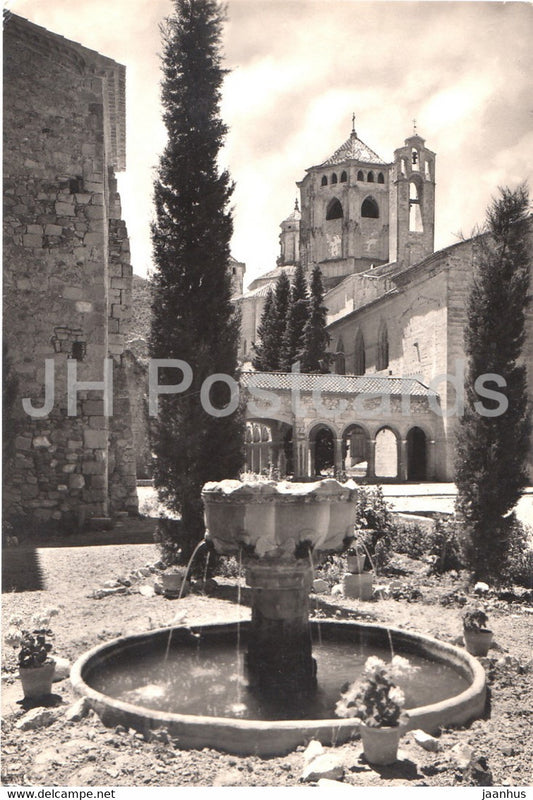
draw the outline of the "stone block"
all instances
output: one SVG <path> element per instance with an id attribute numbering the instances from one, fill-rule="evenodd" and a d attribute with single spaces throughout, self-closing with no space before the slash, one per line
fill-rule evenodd
<path id="1" fill-rule="evenodd" d="M 84 239 L 84 244 L 88 246 L 92 246 L 103 245 L 103 238 L 102 233 L 98 232 L 90 232 L 85 234 Z"/>
<path id="2" fill-rule="evenodd" d="M 93 303 L 86 301 L 78 300 L 75 305 L 76 309 L 79 313 L 91 313 L 93 310 Z"/>
<path id="3" fill-rule="evenodd" d="M 71 474 L 69 478 L 69 489 L 82 489 L 85 485 L 85 479 L 82 474 L 77 473 L 75 474 Z"/>
<path id="4" fill-rule="evenodd" d="M 41 225 L 40 225 L 31 224 L 26 226 L 26 232 L 30 234 L 35 234 L 41 236 L 43 232 L 43 229 Z"/>
<path id="5" fill-rule="evenodd" d="M 82 467 L 84 475 L 90 475 L 105 474 L 105 461 L 87 461 L 83 463 Z"/>
<path id="6" fill-rule="evenodd" d="M 25 234 L 22 237 L 23 246 L 31 248 L 42 248 L 42 236 L 34 234 Z"/>
<path id="7" fill-rule="evenodd" d="M 344 596 L 366 601 L 371 599 L 373 594 L 373 574 L 372 572 L 357 574 L 345 573 L 343 577 L 342 586 Z"/>
<path id="8" fill-rule="evenodd" d="M 75 209 L 74 205 L 70 203 L 60 202 L 56 202 L 55 207 L 55 212 L 58 217 L 65 216 L 75 216 Z"/>
<path id="9" fill-rule="evenodd" d="M 91 194 L 84 193 L 80 193 L 75 195 L 76 203 L 77 203 L 81 205 L 85 205 L 90 203 L 92 196 Z"/>
<path id="10" fill-rule="evenodd" d="M 82 296 L 83 290 L 79 287 L 73 286 L 65 286 L 63 290 L 63 298 L 68 299 L 79 300 Z"/>
<path id="11" fill-rule="evenodd" d="M 19 730 L 24 731 L 29 731 L 34 730 L 51 725 L 58 717 L 58 711 L 55 709 L 50 709 L 39 707 L 30 710 L 25 714 L 15 723 L 15 727 Z"/>
<path id="12" fill-rule="evenodd" d="M 34 448 L 50 448 L 51 444 L 49 440 L 46 436 L 37 436 L 33 438 L 32 444 Z"/>
<path id="13" fill-rule="evenodd" d="M 47 224 L 44 229 L 45 235 L 50 236 L 61 236 L 63 229 L 62 227 L 54 224 Z"/>
<path id="14" fill-rule="evenodd" d="M 17 436 L 15 439 L 15 448 L 18 450 L 28 451 L 31 450 L 32 444 L 32 439 L 27 437 Z"/>
<path id="15" fill-rule="evenodd" d="M 99 416 L 103 415 L 104 408 L 102 399 L 88 399 L 83 402 L 82 406 L 83 414 L 89 416 Z"/>
<path id="16" fill-rule="evenodd" d="M 90 449 L 105 448 L 107 444 L 107 437 L 108 435 L 106 430 L 93 430 L 89 429 L 84 431 L 84 446 Z"/>

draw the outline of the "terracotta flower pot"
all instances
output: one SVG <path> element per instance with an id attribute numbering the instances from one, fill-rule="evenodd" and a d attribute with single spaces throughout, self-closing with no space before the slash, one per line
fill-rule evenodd
<path id="1" fill-rule="evenodd" d="M 19 667 L 19 674 L 25 698 L 32 698 L 45 696 L 51 693 L 52 682 L 55 669 L 55 662 L 51 660 L 39 666 L 35 667 Z"/>
<path id="2" fill-rule="evenodd" d="M 486 656 L 492 642 L 493 632 L 487 629 L 473 630 L 464 629 L 463 633 L 466 648 L 469 653 L 475 656 Z"/>
<path id="3" fill-rule="evenodd" d="M 365 553 L 360 555 L 353 555 L 347 556 L 347 568 L 350 573 L 355 574 L 359 574 L 363 572 L 365 564 L 366 558 Z"/>
<path id="4" fill-rule="evenodd" d="M 401 725 L 393 727 L 368 727 L 365 723 L 361 722 L 360 727 L 360 732 L 363 745 L 364 755 L 369 763 L 377 765 L 388 765 L 397 762 L 397 753 L 400 739 L 405 727 Z"/>
<path id="5" fill-rule="evenodd" d="M 184 584 L 183 588 L 182 597 L 188 592 L 188 583 L 185 579 L 185 573 L 184 572 L 163 572 L 161 575 L 161 582 L 164 594 L 179 595 L 182 589 L 182 584 Z"/>

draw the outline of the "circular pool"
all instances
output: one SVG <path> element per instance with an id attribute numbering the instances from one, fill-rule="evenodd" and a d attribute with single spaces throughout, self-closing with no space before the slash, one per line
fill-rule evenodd
<path id="1" fill-rule="evenodd" d="M 464 650 L 418 634 L 350 621 L 315 621 L 310 623 L 313 637 L 313 655 L 317 663 L 317 690 L 312 695 L 289 702 L 273 697 L 265 698 L 251 688 L 247 679 L 244 656 L 249 622 L 202 625 L 190 628 L 168 628 L 113 640 L 84 654 L 72 667 L 71 678 L 75 691 L 89 698 L 90 703 L 106 725 L 120 724 L 144 732 L 165 727 L 182 748 L 209 747 L 236 754 L 281 755 L 314 737 L 325 744 L 343 743 L 358 733 L 358 720 L 335 718 L 334 709 L 344 684 L 358 679 L 369 654 L 389 659 L 391 642 L 395 652 L 408 658 L 415 669 L 403 688 L 409 713 L 409 727 L 435 732 L 442 726 L 463 724 L 481 715 L 485 706 L 485 673 L 479 662 Z"/>

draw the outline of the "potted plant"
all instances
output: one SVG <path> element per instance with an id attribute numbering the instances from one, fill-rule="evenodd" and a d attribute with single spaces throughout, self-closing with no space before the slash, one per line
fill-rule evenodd
<path id="1" fill-rule="evenodd" d="M 488 617 L 484 610 L 480 608 L 471 608 L 466 610 L 463 616 L 463 632 L 466 649 L 471 654 L 477 656 L 486 656 L 492 642 L 493 632 L 487 628 Z"/>
<path id="2" fill-rule="evenodd" d="M 50 628 L 50 619 L 58 613 L 57 609 L 49 609 L 44 613 L 33 618 L 29 629 L 25 627 L 22 618 L 12 617 L 10 621 L 10 626 L 5 637 L 5 643 L 19 649 L 17 656 L 20 677 L 25 698 L 30 698 L 42 697 L 50 694 L 55 668 L 55 661 L 49 656 L 52 646 L 50 639 L 52 632 Z"/>
<path id="3" fill-rule="evenodd" d="M 347 559 L 347 568 L 350 573 L 355 574 L 361 574 L 364 570 L 366 559 L 366 554 L 362 545 L 359 541 L 349 547 L 345 554 Z"/>
<path id="4" fill-rule="evenodd" d="M 365 757 L 369 763 L 379 765 L 393 764 L 397 759 L 398 741 L 405 730 L 408 720 L 408 714 L 404 711 L 405 695 L 395 681 L 416 669 L 405 658 L 395 655 L 389 664 L 375 656 L 370 656 L 366 661 L 362 680 L 348 685 L 344 690 L 336 706 L 337 717 L 358 718 L 360 722 L 360 731 Z"/>
<path id="5" fill-rule="evenodd" d="M 188 583 L 186 579 L 187 568 L 185 566 L 177 565 L 173 565 L 164 570 L 161 574 L 161 581 L 163 592 L 166 596 L 176 596 L 180 597 L 187 593 L 188 589 Z"/>

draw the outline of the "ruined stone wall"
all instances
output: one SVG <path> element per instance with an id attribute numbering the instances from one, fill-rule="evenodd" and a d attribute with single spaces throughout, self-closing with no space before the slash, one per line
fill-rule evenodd
<path id="1" fill-rule="evenodd" d="M 116 80 L 116 72 L 102 70 L 103 56 L 92 62 L 83 50 L 13 15 L 6 24 L 4 43 L 4 336 L 19 382 L 19 393 L 9 425 L 16 429 L 15 454 L 6 471 L 4 506 L 7 516 L 25 516 L 37 523 L 83 523 L 86 518 L 109 514 L 110 437 L 115 450 L 115 417 L 104 416 L 102 392 L 93 388 L 78 392 L 76 415 L 67 414 L 67 361 L 76 369 L 78 381 L 103 381 L 105 357 L 114 357 L 115 382 L 120 382 L 121 358 L 121 326 L 127 319 L 128 287 L 112 285 L 113 278 L 131 282 L 125 225 L 116 218 L 110 139 L 109 81 Z M 41 418 L 30 417 L 22 408 L 21 398 L 31 398 L 36 407 L 44 405 L 45 358 L 53 364 L 55 380 L 53 409 Z M 126 497 L 133 509 L 131 472 L 128 473 Z M 119 425 L 128 426 L 125 412 Z"/>

